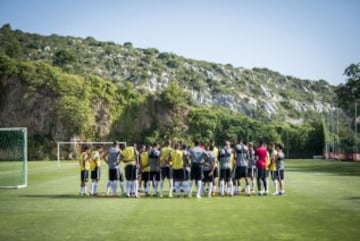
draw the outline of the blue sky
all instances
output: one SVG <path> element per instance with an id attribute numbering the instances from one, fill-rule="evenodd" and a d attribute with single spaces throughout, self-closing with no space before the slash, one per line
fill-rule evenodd
<path id="1" fill-rule="evenodd" d="M 0 24 L 10 23 L 13 28 L 28 32 L 48 35 L 52 33 L 83 37 L 92 36 L 99 40 L 112 41 L 119 43 L 129 41 L 139 48 L 153 47 L 190 58 L 226 64 L 230 63 L 237 67 L 265 67 L 284 74 L 313 80 L 324 79 L 333 84 L 338 84 L 346 81 L 342 71 L 350 64 L 360 62 L 360 1 L 354 0 L 333 1 L 317 0 L 286 0 L 207 0 L 183 0 L 179 1 L 151 0 L 124 0 L 112 1 L 108 0 L 96 1 L 64 0 L 60 1 L 40 0 L 1 0 L 0 5 Z"/>

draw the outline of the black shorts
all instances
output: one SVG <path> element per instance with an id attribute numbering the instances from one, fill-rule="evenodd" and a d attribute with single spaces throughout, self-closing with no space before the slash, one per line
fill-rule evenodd
<path id="1" fill-rule="evenodd" d="M 226 180 L 224 181 L 228 182 L 230 181 L 232 177 L 231 173 L 231 169 L 229 168 L 225 169 L 220 169 L 220 180 Z"/>
<path id="2" fill-rule="evenodd" d="M 145 182 L 146 183 L 149 179 L 150 181 L 150 172 L 146 171 L 147 172 L 142 172 L 141 175 L 141 180 Z"/>
<path id="3" fill-rule="evenodd" d="M 100 180 L 101 175 L 100 168 L 101 167 L 97 167 L 92 171 L 91 172 L 91 179 L 96 180 L 94 179 L 99 180 Z"/>
<path id="4" fill-rule="evenodd" d="M 201 165 L 193 164 L 191 167 L 191 180 L 195 180 L 200 181 L 203 179 L 203 174 L 202 167 Z"/>
<path id="5" fill-rule="evenodd" d="M 116 169 L 109 169 L 109 179 L 110 181 L 114 181 L 121 180 L 119 181 L 123 182 L 123 175 L 121 175 L 120 171 L 117 167 Z"/>
<path id="6" fill-rule="evenodd" d="M 214 171 L 212 175 L 210 175 L 210 174 L 212 170 L 206 170 L 206 171 L 204 170 L 203 174 L 204 178 L 203 176 L 203 182 L 213 182 L 214 178 Z"/>
<path id="7" fill-rule="evenodd" d="M 185 169 L 184 167 L 184 176 L 185 174 L 184 180 L 190 180 L 191 176 L 191 168 L 190 167 L 186 167 Z"/>
<path id="8" fill-rule="evenodd" d="M 265 179 L 266 177 L 266 170 L 262 168 L 257 168 L 257 178 L 260 179 Z"/>
<path id="9" fill-rule="evenodd" d="M 135 181 L 137 178 L 137 170 L 136 165 L 128 164 L 125 168 L 125 177 L 127 181 Z"/>
<path id="10" fill-rule="evenodd" d="M 152 181 L 160 181 L 161 178 L 160 173 L 159 171 L 150 171 L 149 175 L 150 173 L 149 180 Z"/>
<path id="11" fill-rule="evenodd" d="M 172 179 L 173 177 L 172 168 L 171 168 L 167 166 L 163 167 L 161 167 L 161 179 L 164 180 L 165 178 Z"/>
<path id="12" fill-rule="evenodd" d="M 80 178 L 81 182 L 87 182 L 88 180 L 89 175 L 89 171 L 87 170 L 82 170 L 80 174 Z"/>
<path id="13" fill-rule="evenodd" d="M 256 169 L 256 167 L 250 167 L 247 169 L 248 173 L 248 175 L 247 173 L 248 177 L 252 178 L 255 177 Z"/>
<path id="14" fill-rule="evenodd" d="M 185 177 L 185 173 L 184 169 L 176 169 L 178 170 L 173 170 L 173 179 L 176 181 L 184 181 Z"/>
<path id="15" fill-rule="evenodd" d="M 235 179 L 247 178 L 248 177 L 247 168 L 248 170 L 247 166 L 237 166 L 235 170 Z"/>
<path id="16" fill-rule="evenodd" d="M 284 169 L 280 169 L 280 170 L 275 171 L 275 178 L 280 181 L 284 180 Z"/>

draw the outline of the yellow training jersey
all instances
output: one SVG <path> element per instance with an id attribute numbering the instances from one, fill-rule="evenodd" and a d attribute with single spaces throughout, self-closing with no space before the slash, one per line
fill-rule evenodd
<path id="1" fill-rule="evenodd" d="M 215 162 L 214 166 L 217 167 L 218 165 L 218 159 L 219 151 L 217 147 L 214 147 L 212 151 L 213 155 L 214 153 L 215 158 Z"/>
<path id="2" fill-rule="evenodd" d="M 235 158 L 233 153 L 231 153 L 230 158 L 230 169 L 233 170 L 233 167 L 235 162 Z"/>
<path id="3" fill-rule="evenodd" d="M 266 168 L 264 169 L 269 170 L 269 166 L 271 162 L 271 160 L 269 152 L 267 152 L 266 159 Z"/>
<path id="4" fill-rule="evenodd" d="M 125 147 L 122 151 L 121 149 L 120 154 L 122 158 L 123 159 L 126 166 L 130 164 L 135 165 L 136 163 L 136 155 L 134 147 L 130 146 L 127 147 Z"/>
<path id="5" fill-rule="evenodd" d="M 161 149 L 160 160 L 160 166 L 164 165 L 165 163 L 165 161 L 168 156 L 174 149 L 170 147 L 164 147 Z"/>
<path id="6" fill-rule="evenodd" d="M 100 167 L 101 164 L 100 155 L 99 151 L 92 151 L 90 157 L 90 167 L 91 171 L 95 170 L 96 167 Z"/>
<path id="7" fill-rule="evenodd" d="M 88 170 L 90 170 L 90 164 L 88 158 L 88 153 L 86 152 L 82 152 L 80 155 L 79 161 L 80 165 L 80 167 L 81 171 Z"/>
<path id="8" fill-rule="evenodd" d="M 140 156 L 140 163 L 142 167 L 146 167 L 142 169 L 144 172 L 149 172 L 150 170 L 149 161 L 149 157 L 148 152 L 145 151 L 141 153 Z"/>
<path id="9" fill-rule="evenodd" d="M 276 171 L 276 165 L 275 158 L 277 154 L 278 153 L 274 150 L 273 150 L 270 157 L 270 158 L 274 161 L 270 162 L 270 166 L 269 167 L 270 171 Z"/>
<path id="10" fill-rule="evenodd" d="M 184 165 L 183 156 L 183 151 L 179 150 L 175 150 L 170 153 L 170 157 L 172 164 L 173 169 L 176 170 L 183 169 Z"/>

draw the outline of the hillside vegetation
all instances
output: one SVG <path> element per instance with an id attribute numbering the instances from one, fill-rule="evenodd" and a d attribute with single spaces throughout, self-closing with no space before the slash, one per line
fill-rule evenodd
<path id="1" fill-rule="evenodd" d="M 205 140 L 213 138 L 220 142 L 226 139 L 235 140 L 239 135 L 246 140 L 255 140 L 261 136 L 268 140 L 284 143 L 292 153 L 318 154 L 322 152 L 327 133 L 319 114 L 334 109 L 334 87 L 322 80 L 318 81 L 303 80 L 281 74 L 262 68 L 247 69 L 184 58 L 171 53 L 161 53 L 156 49 L 136 49 L 128 42 L 121 45 L 110 42 L 100 42 L 91 37 L 86 38 L 64 37 L 55 35 L 43 36 L 15 31 L 7 24 L 0 29 L 0 86 L 1 90 L 0 103 L 0 126 L 28 126 L 30 138 L 30 156 L 40 159 L 53 156 L 56 141 L 74 138 L 92 140 L 106 140 L 113 138 L 140 143 L 149 143 L 167 138 L 180 139 L 189 142 L 195 137 Z"/>

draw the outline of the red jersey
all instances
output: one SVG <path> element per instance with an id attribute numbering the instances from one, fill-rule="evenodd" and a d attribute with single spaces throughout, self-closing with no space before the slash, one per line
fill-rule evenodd
<path id="1" fill-rule="evenodd" d="M 265 147 L 261 146 L 262 147 L 257 148 L 255 152 L 255 155 L 258 157 L 256 165 L 258 168 L 265 169 L 266 167 L 266 161 L 267 151 Z"/>

